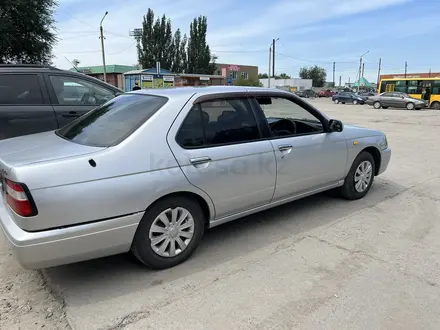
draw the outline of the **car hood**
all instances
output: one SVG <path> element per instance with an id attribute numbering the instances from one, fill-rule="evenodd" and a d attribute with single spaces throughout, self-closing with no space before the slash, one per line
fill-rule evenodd
<path id="1" fill-rule="evenodd" d="M 349 125 L 344 124 L 344 128 L 343 132 L 347 140 L 348 139 L 352 139 L 365 137 L 374 136 L 380 136 L 385 135 L 382 131 L 366 128 L 357 126 Z"/>
<path id="2" fill-rule="evenodd" d="M 85 146 L 71 142 L 60 137 L 52 131 L 51 132 L 47 132 L 23 136 L 0 141 L 0 161 L 5 165 L 9 167 L 24 165 L 33 163 L 49 161 L 78 156 L 96 152 L 106 148 Z"/>

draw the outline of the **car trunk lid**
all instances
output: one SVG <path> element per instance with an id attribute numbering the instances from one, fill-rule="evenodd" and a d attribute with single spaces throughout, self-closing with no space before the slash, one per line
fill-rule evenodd
<path id="1" fill-rule="evenodd" d="M 96 152 L 106 148 L 87 146 L 71 142 L 60 137 L 53 132 L 45 132 L 43 133 L 33 134 L 0 141 L 0 170 L 7 171 L 7 168 L 41 162 L 56 160 L 83 155 Z"/>

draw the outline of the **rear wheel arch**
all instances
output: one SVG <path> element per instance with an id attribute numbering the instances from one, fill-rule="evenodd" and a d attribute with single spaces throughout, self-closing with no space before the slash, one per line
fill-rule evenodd
<path id="1" fill-rule="evenodd" d="M 208 228 L 210 223 L 211 216 L 213 216 L 213 212 L 205 198 L 193 192 L 185 191 L 181 191 L 179 192 L 175 192 L 163 195 L 152 203 L 152 204 L 147 207 L 145 211 L 149 210 L 151 208 L 162 200 L 174 197 L 183 197 L 196 201 L 202 209 L 205 220 L 205 227 Z"/>
<path id="2" fill-rule="evenodd" d="M 373 158 L 375 163 L 375 167 L 374 171 L 375 177 L 378 173 L 380 168 L 381 162 L 381 155 L 380 151 L 376 147 L 370 146 L 371 147 L 364 148 L 359 154 L 365 151 L 371 154 Z"/>

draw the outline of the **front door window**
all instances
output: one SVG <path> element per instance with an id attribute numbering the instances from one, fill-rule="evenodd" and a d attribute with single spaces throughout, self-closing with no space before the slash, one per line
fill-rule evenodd
<path id="1" fill-rule="evenodd" d="M 73 77 L 58 75 L 51 75 L 50 79 L 55 93 L 56 99 L 59 105 L 100 105 L 115 97 L 115 93 L 99 85 L 84 79 Z"/>

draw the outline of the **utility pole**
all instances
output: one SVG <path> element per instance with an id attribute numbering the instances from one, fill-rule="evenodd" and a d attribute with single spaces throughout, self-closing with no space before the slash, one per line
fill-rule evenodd
<path id="1" fill-rule="evenodd" d="M 361 74 L 362 69 L 362 65 L 363 57 L 368 53 L 370 52 L 368 51 L 366 52 L 362 55 L 360 57 L 359 75 L 358 82 L 358 87 L 357 91 L 359 92 L 360 88 Z"/>
<path id="2" fill-rule="evenodd" d="M 362 78 L 364 78 L 364 69 L 365 63 L 363 63 L 362 66 Z"/>
<path id="3" fill-rule="evenodd" d="M 273 53 L 272 54 L 272 74 L 275 79 L 275 45 L 276 41 L 277 40 L 273 39 L 272 48 Z"/>
<path id="4" fill-rule="evenodd" d="M 275 44 L 277 40 L 278 42 L 279 38 L 276 39 L 273 39 L 272 44 L 272 74 L 275 79 Z"/>
<path id="5" fill-rule="evenodd" d="M 335 62 L 333 62 L 333 87 L 335 87 Z"/>
<path id="6" fill-rule="evenodd" d="M 377 79 L 377 88 L 379 88 L 380 80 L 381 64 L 381 58 L 379 58 L 378 72 Z"/>
<path id="7" fill-rule="evenodd" d="M 431 69 L 429 69 L 429 77 L 431 77 Z"/>
<path id="8" fill-rule="evenodd" d="M 268 79 L 268 86 L 270 89 L 271 81 L 271 65 L 272 49 L 270 45 L 269 50 L 269 62 Z"/>
<path id="9" fill-rule="evenodd" d="M 103 30 L 102 23 L 106 16 L 107 16 L 108 12 L 107 10 L 105 13 L 105 14 L 102 19 L 100 23 L 100 34 L 102 53 L 103 64 L 104 82 L 107 82 L 106 77 L 106 67 L 105 58 L 104 41 Z"/>
<path id="10" fill-rule="evenodd" d="M 341 86 L 341 81 L 342 77 L 340 75 L 339 77 L 339 89 Z"/>
<path id="11" fill-rule="evenodd" d="M 405 61 L 405 79 L 407 76 L 407 61 Z"/>

